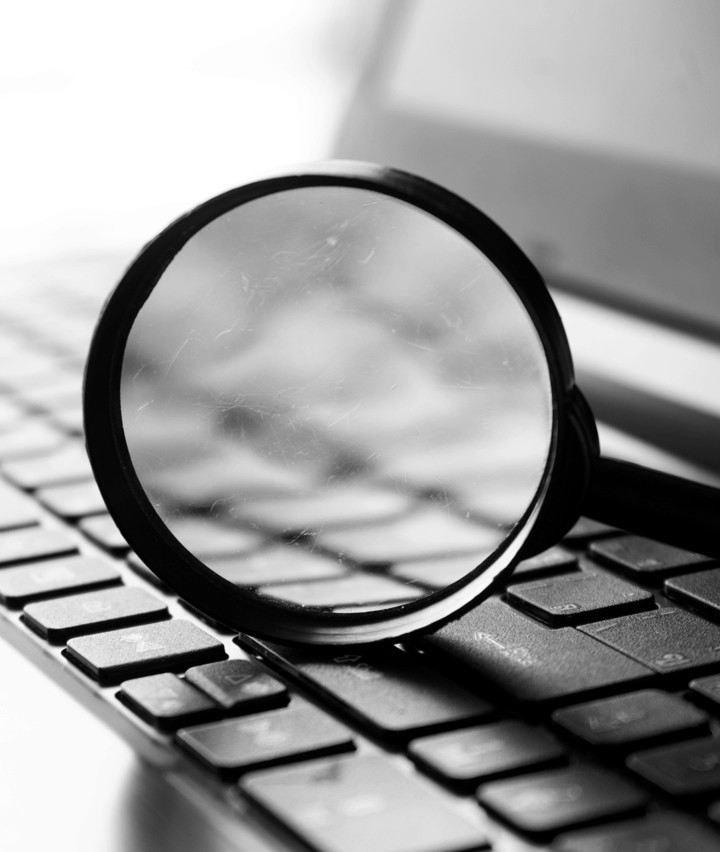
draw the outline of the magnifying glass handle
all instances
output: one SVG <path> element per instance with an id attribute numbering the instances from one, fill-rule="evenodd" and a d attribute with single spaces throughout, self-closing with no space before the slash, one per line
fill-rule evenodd
<path id="1" fill-rule="evenodd" d="M 601 457 L 597 462 L 590 491 L 582 511 L 585 515 L 602 522 L 706 555 L 720 558 L 720 490 L 710 486 L 689 481 L 679 477 L 620 460 Z"/>

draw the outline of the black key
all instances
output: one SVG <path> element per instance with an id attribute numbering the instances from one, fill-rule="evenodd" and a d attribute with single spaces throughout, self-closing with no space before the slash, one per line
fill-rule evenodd
<path id="1" fill-rule="evenodd" d="M 65 558 L 4 569 L 0 573 L 0 602 L 12 608 L 20 607 L 31 602 L 72 592 L 78 592 L 119 583 L 122 579 L 114 566 L 103 559 L 80 556 Z"/>
<path id="2" fill-rule="evenodd" d="M 457 731 L 447 732 L 415 740 L 409 744 L 408 753 L 419 766 L 442 780 L 455 784 L 467 785 L 546 768 L 566 762 L 566 751 L 559 741 L 548 732 L 517 721 L 506 721 Z"/>
<path id="3" fill-rule="evenodd" d="M 380 653 L 350 649 L 332 654 L 310 653 L 270 645 L 271 659 L 292 677 L 300 677 L 302 684 L 310 687 L 323 699 L 333 704 L 378 737 L 406 739 L 425 731 L 430 732 L 471 723 L 493 715 L 494 709 L 485 701 L 410 655 L 389 646 Z"/>
<path id="4" fill-rule="evenodd" d="M 3 466 L 3 472 L 8 479 L 24 489 L 33 490 L 44 487 L 92 479 L 92 471 L 84 449 L 78 444 L 72 443 L 63 446 L 57 450 L 39 457 L 9 462 Z"/>
<path id="5" fill-rule="evenodd" d="M 667 580 L 664 585 L 664 590 L 667 596 L 680 601 L 703 612 L 716 619 L 720 617 L 720 568 L 714 568 Z"/>
<path id="6" fill-rule="evenodd" d="M 480 787 L 477 794 L 480 803 L 518 830 L 540 840 L 570 829 L 631 815 L 641 811 L 647 803 L 646 794 L 611 772 L 597 767 L 574 766 L 569 768 L 536 773 L 524 778 L 500 780 Z"/>
<path id="7" fill-rule="evenodd" d="M 0 568 L 10 565 L 15 565 L 55 557 L 70 555 L 78 552 L 77 544 L 71 537 L 60 531 L 39 527 L 24 529 L 0 533 Z"/>
<path id="8" fill-rule="evenodd" d="M 251 660 L 229 659 L 191 668 L 185 674 L 186 680 L 194 685 L 210 696 L 225 709 L 237 713 L 252 713 L 285 705 L 289 702 L 288 690 L 282 683 L 272 676 L 259 664 Z"/>
<path id="9" fill-rule="evenodd" d="M 530 619 L 496 598 L 491 598 L 461 618 L 422 640 L 423 645 L 434 653 L 439 653 L 448 665 L 458 665 L 468 671 L 473 680 L 505 693 L 518 700 L 533 703 L 567 703 L 573 700 L 621 692 L 646 684 L 653 677 L 649 669 L 596 641 L 586 642 L 589 638 L 574 628 L 550 628 Z"/>
<path id="10" fill-rule="evenodd" d="M 698 821 L 681 814 L 653 814 L 645 818 L 623 822 L 619 824 L 570 833 L 559 838 L 553 846 L 553 852 L 689 852 L 717 852 L 720 842 L 718 834 Z"/>
<path id="11" fill-rule="evenodd" d="M 708 809 L 708 818 L 714 823 L 716 828 L 720 825 L 720 801 L 715 801 Z M 699 852 L 699 850 L 694 846 L 692 846 L 693 852 Z M 705 847 L 702 847 L 702 852 L 705 852 Z M 714 851 L 711 846 L 712 852 Z M 717 835 L 715 835 L 716 839 Z"/>
<path id="12" fill-rule="evenodd" d="M 79 523 L 79 529 L 89 538 L 99 546 L 114 554 L 121 554 L 129 551 L 129 545 L 109 515 L 99 515 L 82 519 Z"/>
<path id="13" fill-rule="evenodd" d="M 150 724 L 164 730 L 172 730 L 191 724 L 196 724 L 219 718 L 222 710 L 212 699 L 172 673 L 161 673 L 140 678 L 124 681 L 117 697 L 134 712 Z"/>
<path id="14" fill-rule="evenodd" d="M 0 483 L 0 530 L 8 530 L 32 526 L 37 524 L 39 516 L 38 508 L 31 500 Z"/>
<path id="15" fill-rule="evenodd" d="M 713 561 L 707 557 L 642 537 L 629 535 L 591 543 L 590 552 L 599 560 L 617 570 L 645 583 L 660 584 L 664 578 L 678 574 L 689 573 L 704 565 L 712 565 Z"/>
<path id="16" fill-rule="evenodd" d="M 177 737 L 179 742 L 197 758 L 212 769 L 224 775 L 236 775 L 252 770 L 355 749 L 350 730 L 319 709 L 297 699 L 289 707 L 179 730 Z"/>
<path id="17" fill-rule="evenodd" d="M 183 670 L 191 665 L 227 658 L 222 643 L 190 622 L 174 619 L 172 620 L 73 638 L 69 640 L 66 653 L 68 658 L 101 683 L 117 683 L 129 677 L 169 670 L 174 671 Z"/>
<path id="18" fill-rule="evenodd" d="M 411 775 L 405 774 L 381 756 L 346 756 L 328 760 L 316 761 L 300 766 L 253 774 L 241 782 L 243 790 L 312 848 L 329 852 L 465 852 L 487 847 L 487 840 L 478 824 L 454 808 L 449 799 Z"/>
<path id="19" fill-rule="evenodd" d="M 533 557 L 520 561 L 514 569 L 507 581 L 508 583 L 525 582 L 532 579 L 570 572 L 576 570 L 578 561 L 577 556 L 560 546 L 555 546 Z"/>
<path id="20" fill-rule="evenodd" d="M 567 575 L 514 585 L 508 589 L 507 600 L 535 616 L 551 624 L 559 625 L 576 624 L 647 609 L 654 607 L 654 599 L 651 593 L 602 572 L 583 570 Z"/>
<path id="21" fill-rule="evenodd" d="M 716 714 L 720 709 L 720 675 L 715 675 L 707 677 L 692 680 L 689 685 L 695 700 L 711 708 Z"/>
<path id="22" fill-rule="evenodd" d="M 627 761 L 628 768 L 670 795 L 682 798 L 703 797 L 714 795 L 720 792 L 720 737 L 708 737 L 670 746 L 664 746 L 631 755 Z"/>
<path id="23" fill-rule="evenodd" d="M 567 731 L 593 746 L 608 749 L 628 749 L 668 739 L 676 739 L 710 732 L 708 716 L 677 696 L 657 690 L 642 691 L 573 706 L 555 711 L 552 716 L 553 721 Z"/>
<path id="24" fill-rule="evenodd" d="M 22 618 L 39 635 L 53 643 L 61 643 L 71 637 L 166 618 L 169 613 L 165 603 L 142 589 L 124 586 L 70 596 L 28 605 L 25 609 Z"/>
<path id="25" fill-rule="evenodd" d="M 658 673 L 684 683 L 692 676 L 720 670 L 720 626 L 713 624 L 698 616 L 683 610 L 668 607 L 645 613 L 639 613 L 580 627 L 580 631 L 587 633 L 649 667 Z"/>
<path id="26" fill-rule="evenodd" d="M 99 490 L 94 481 L 88 481 L 75 484 L 49 487 L 42 489 L 37 492 L 38 499 L 50 510 L 61 517 L 72 522 L 86 516 L 106 513 L 107 509 Z"/>

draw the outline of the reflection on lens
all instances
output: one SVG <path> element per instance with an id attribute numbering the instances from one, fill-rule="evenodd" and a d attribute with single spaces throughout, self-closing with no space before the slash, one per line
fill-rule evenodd
<path id="1" fill-rule="evenodd" d="M 429 214 L 375 191 L 337 186 L 288 190 L 251 201 L 220 217 L 193 237 L 172 261 L 137 316 L 125 350 L 122 389 L 123 425 L 132 462 L 151 503 L 176 538 L 213 571 L 268 600 L 323 609 L 354 611 L 404 604 L 456 582 L 492 556 L 532 504 L 545 470 L 552 434 L 552 406 L 547 364 L 537 333 L 518 297 L 500 273 L 470 242 Z"/>

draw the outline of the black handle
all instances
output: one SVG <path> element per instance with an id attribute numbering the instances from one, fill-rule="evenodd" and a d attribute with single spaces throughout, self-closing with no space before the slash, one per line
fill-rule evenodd
<path id="1" fill-rule="evenodd" d="M 706 555 L 720 558 L 720 489 L 697 483 L 627 462 L 601 457 L 597 462 L 590 489 L 582 513 L 602 522 Z"/>

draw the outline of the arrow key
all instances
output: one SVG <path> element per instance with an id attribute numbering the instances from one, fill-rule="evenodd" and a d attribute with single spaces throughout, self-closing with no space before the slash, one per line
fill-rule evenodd
<path id="1" fill-rule="evenodd" d="M 268 673 L 260 664 L 250 660 L 229 659 L 190 668 L 186 673 L 186 680 L 214 699 L 227 710 L 236 713 L 252 713 L 288 704 L 289 698 L 287 687 Z"/>

